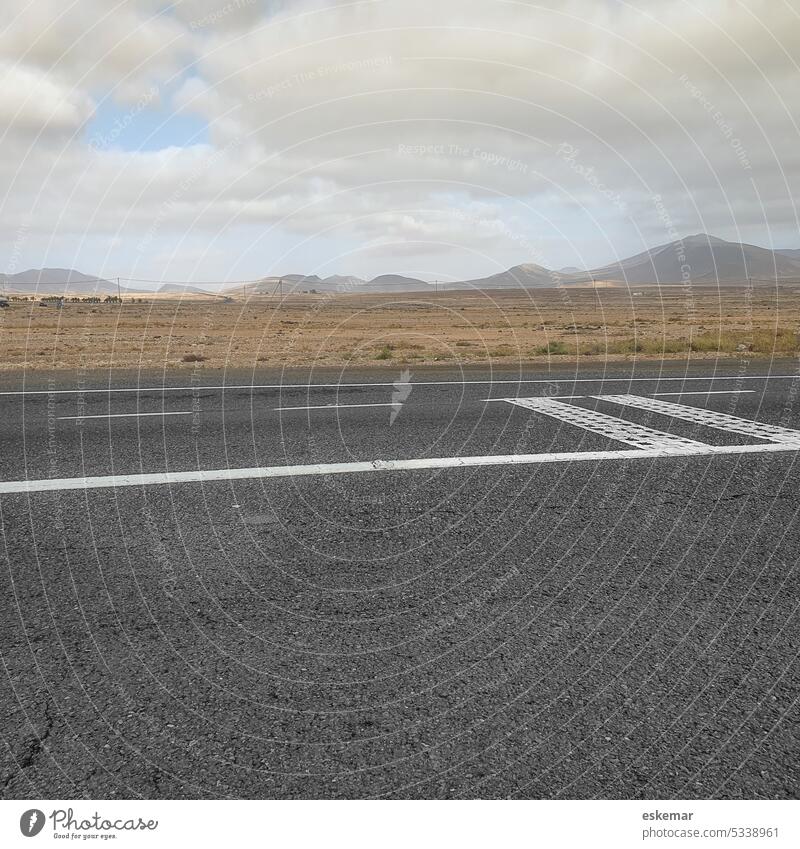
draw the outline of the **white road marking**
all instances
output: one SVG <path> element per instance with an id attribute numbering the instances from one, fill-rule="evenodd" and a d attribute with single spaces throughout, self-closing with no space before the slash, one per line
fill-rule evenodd
<path id="1" fill-rule="evenodd" d="M 580 399 L 592 396 L 580 395 L 571 395 L 551 396 L 534 396 L 537 398 L 543 398 L 553 400 Z M 504 398 L 490 398 L 480 399 L 484 402 L 501 402 L 512 403 L 520 399 L 513 397 L 508 397 Z"/>
<path id="2" fill-rule="evenodd" d="M 741 394 L 754 393 L 756 390 L 700 390 L 698 391 L 664 392 L 662 393 L 651 393 L 652 397 L 671 396 L 696 395 L 725 394 Z"/>
<path id="3" fill-rule="evenodd" d="M 603 395 L 594 397 L 633 408 L 642 409 L 670 417 L 724 431 L 747 435 L 755 438 L 793 445 L 800 447 L 800 431 L 753 421 L 714 411 L 645 397 L 630 395 Z"/>
<path id="4" fill-rule="evenodd" d="M 722 394 L 735 394 L 754 393 L 756 390 L 740 390 L 709 390 L 687 391 L 659 393 L 650 393 L 653 397 L 668 396 L 695 395 Z M 588 397 L 596 397 L 598 396 L 576 395 L 558 395 L 554 396 L 536 396 L 549 398 L 553 400 L 557 400 L 580 399 Z M 510 397 L 508 398 L 490 398 L 480 399 L 484 402 L 510 402 L 516 400 Z"/>
<path id="5" fill-rule="evenodd" d="M 195 411 L 162 411 L 158 412 L 121 413 L 115 414 L 88 415 L 62 416 L 57 417 L 58 420 L 74 420 L 128 417 L 160 416 L 183 415 L 190 415 Z"/>
<path id="6" fill-rule="evenodd" d="M 671 453 L 676 452 L 683 453 L 702 447 L 704 443 L 699 442 L 656 430 L 609 415 L 549 398 L 516 398 L 508 402 L 545 415 L 566 423 L 640 449 L 656 449 Z"/>
<path id="7" fill-rule="evenodd" d="M 138 387 L 120 387 L 96 389 L 21 390 L 9 391 L 0 391 L 0 396 L 112 393 L 134 393 L 192 391 L 221 391 L 271 389 L 330 389 L 382 387 L 392 387 L 407 385 L 415 387 L 430 386 L 498 385 L 570 383 L 655 382 L 741 380 L 753 380 L 800 379 L 800 374 L 778 375 L 730 375 L 663 377 L 637 377 L 555 378 L 449 381 L 404 381 L 388 383 L 376 382 L 357 383 L 285 384 L 256 384 L 184 386 Z"/>
<path id="8" fill-rule="evenodd" d="M 273 410 L 278 411 L 310 410 L 333 409 L 368 407 L 383 407 L 388 406 L 395 407 L 402 406 L 403 402 L 387 402 L 383 403 L 339 404 L 299 406 L 274 407 Z"/>
<path id="9" fill-rule="evenodd" d="M 735 446 L 716 446 L 699 443 L 681 451 L 659 448 L 580 452 L 429 458 L 402 460 L 382 460 L 342 463 L 226 469 L 102 476 L 79 478 L 28 480 L 0 482 L 0 494 L 28 493 L 61 490 L 77 490 L 107 488 L 268 478 L 278 478 L 357 473 L 540 464 L 589 461 L 625 460 L 757 454 L 797 451 L 800 447 L 787 444 L 768 444 Z"/>

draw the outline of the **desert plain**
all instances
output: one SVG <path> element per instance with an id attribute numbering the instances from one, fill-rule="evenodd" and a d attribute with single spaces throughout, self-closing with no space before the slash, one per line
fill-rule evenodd
<path id="1" fill-rule="evenodd" d="M 584 359 L 610 360 L 793 356 L 800 353 L 800 286 L 726 287 L 663 286 L 635 288 L 616 287 L 380 294 L 293 294 L 231 299 L 195 296 L 126 298 L 122 304 L 66 300 L 63 306 L 31 300 L 13 300 L 0 313 L 0 367 L 5 370 L 39 370 L 89 368 L 169 368 L 214 369 L 320 365 L 328 367 L 503 364 Z"/>

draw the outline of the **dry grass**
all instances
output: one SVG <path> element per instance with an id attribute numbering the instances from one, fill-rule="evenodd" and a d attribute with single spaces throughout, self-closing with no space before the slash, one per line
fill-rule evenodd
<path id="1" fill-rule="evenodd" d="M 145 303 L 105 304 L 66 304 L 62 310 L 19 301 L 0 313 L 0 361 L 6 370 L 94 367 L 145 368 L 208 368 L 301 365 L 479 364 L 588 358 L 621 360 L 634 358 L 797 355 L 800 351 L 800 289 L 763 289 L 749 293 L 743 288 L 695 290 L 692 294 L 673 287 L 645 289 L 638 295 L 612 288 L 555 290 L 389 295 L 290 296 L 283 300 L 267 297 L 229 303 L 209 299 L 171 300 L 162 297 Z"/>

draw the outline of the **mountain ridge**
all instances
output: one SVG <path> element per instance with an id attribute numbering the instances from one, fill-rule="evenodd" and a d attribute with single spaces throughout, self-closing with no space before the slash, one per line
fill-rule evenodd
<path id="1" fill-rule="evenodd" d="M 30 269 L 12 274 L 0 274 L 0 285 L 4 290 L 14 294 L 28 294 L 55 295 L 72 293 L 92 295 L 109 294 L 117 294 L 117 283 L 107 279 L 85 274 L 74 269 L 44 267 L 37 269 Z"/>
<path id="2" fill-rule="evenodd" d="M 659 245 L 623 259 L 569 278 L 571 282 L 603 280 L 618 280 L 623 283 L 639 285 L 648 284 L 655 285 L 668 283 L 721 284 L 746 284 L 751 278 L 775 280 L 796 278 L 800 283 L 800 260 L 760 246 L 732 242 L 701 233 Z"/>
<path id="3" fill-rule="evenodd" d="M 631 256 L 585 271 L 570 267 L 554 270 L 535 263 L 523 263 L 485 277 L 434 284 L 415 277 L 389 273 L 368 280 L 352 275 L 332 275 L 322 278 L 317 275 L 291 274 L 265 277 L 251 282 L 222 285 L 217 294 L 244 296 L 295 292 L 344 293 L 432 292 L 438 290 L 486 290 L 516 288 L 531 289 L 565 286 L 695 284 L 744 285 L 750 282 L 800 282 L 800 249 L 773 250 L 745 243 L 732 242 L 704 233 L 697 233 L 673 241 L 654 246 Z M 116 282 L 72 269 L 43 268 L 28 270 L 14 274 L 0 274 L 0 284 L 8 294 L 117 294 Z M 180 291 L 215 294 L 194 284 L 164 283 L 158 291 L 164 293 Z M 120 287 L 124 293 L 147 294 L 145 290 Z"/>

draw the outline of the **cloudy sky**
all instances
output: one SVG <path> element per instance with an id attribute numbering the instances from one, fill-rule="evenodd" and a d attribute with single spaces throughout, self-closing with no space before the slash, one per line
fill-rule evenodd
<path id="1" fill-rule="evenodd" d="M 162 280 L 225 281 L 294 272 L 372 276 L 390 271 L 446 280 L 490 274 L 521 262 L 592 267 L 698 231 L 771 247 L 800 247 L 796 198 L 800 197 L 800 0 L 693 0 L 534 2 L 524 0 L 370 0 L 355 2 L 280 0 L 188 0 L 171 4 L 149 0 L 4 0 L 0 37 L 0 165 L 3 189 L 0 270 L 11 273 L 38 266 L 73 267 L 92 274 Z"/>

